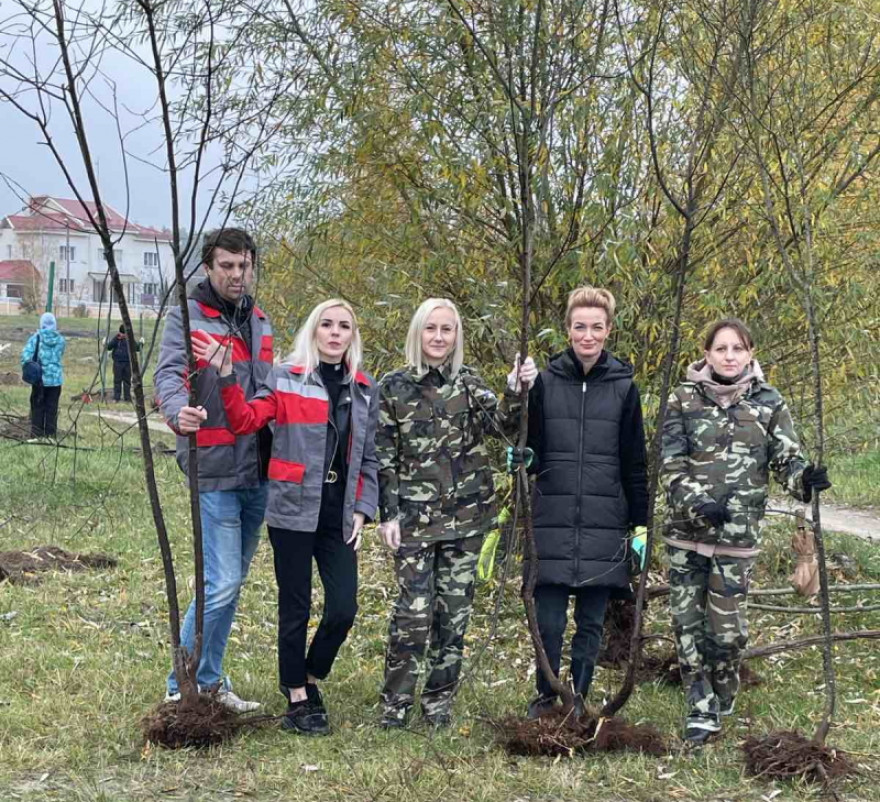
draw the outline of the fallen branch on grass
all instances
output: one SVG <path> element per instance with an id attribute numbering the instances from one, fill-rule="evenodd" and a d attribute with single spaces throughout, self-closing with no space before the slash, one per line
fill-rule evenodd
<path id="1" fill-rule="evenodd" d="M 845 584 L 842 583 L 828 586 L 828 593 L 852 592 L 880 590 L 880 583 Z M 750 598 L 756 597 L 793 595 L 797 594 L 796 589 L 789 587 L 783 588 L 758 588 L 749 590 Z M 669 584 L 660 584 L 648 589 L 648 598 L 659 598 L 669 595 Z"/>
<path id="2" fill-rule="evenodd" d="M 776 654 L 800 649 L 821 644 L 826 636 L 823 635 L 815 635 L 788 641 L 782 641 L 747 649 L 743 654 L 743 659 L 749 659 L 765 657 Z M 874 629 L 852 632 L 840 632 L 832 633 L 831 637 L 833 641 L 839 642 L 860 639 L 880 639 L 880 629 Z"/>
<path id="3" fill-rule="evenodd" d="M 803 607 L 791 606 L 783 606 L 755 603 L 749 603 L 749 608 L 765 611 L 784 613 L 801 614 L 820 614 L 823 612 L 821 607 L 802 606 Z M 880 610 L 880 604 L 872 604 L 874 605 L 839 607 L 829 607 L 828 612 L 832 614 L 840 614 L 866 612 Z"/>

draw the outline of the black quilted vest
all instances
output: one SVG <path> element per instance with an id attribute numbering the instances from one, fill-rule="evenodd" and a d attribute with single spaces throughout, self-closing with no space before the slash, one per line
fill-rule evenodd
<path id="1" fill-rule="evenodd" d="M 593 586 L 626 587 L 628 583 L 627 532 L 629 525 L 629 509 L 621 481 L 620 442 L 620 423 L 625 400 L 632 384 L 633 371 L 631 366 L 606 353 L 585 377 L 579 361 L 570 349 L 553 359 L 540 377 L 543 382 L 541 436 L 538 451 L 538 468 L 534 494 L 534 527 L 538 557 L 538 584 L 554 584 L 572 587 Z"/>

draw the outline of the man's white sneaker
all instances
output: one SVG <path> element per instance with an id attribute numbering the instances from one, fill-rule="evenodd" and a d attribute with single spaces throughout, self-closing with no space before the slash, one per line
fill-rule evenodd
<path id="1" fill-rule="evenodd" d="M 262 706 L 259 702 L 243 700 L 230 690 L 220 689 L 216 695 L 218 701 L 226 707 L 231 710 L 238 713 L 246 713 L 258 710 Z"/>
<path id="2" fill-rule="evenodd" d="M 181 698 L 181 694 L 178 692 L 173 694 L 166 692 L 164 699 L 164 703 L 175 703 L 179 702 Z"/>

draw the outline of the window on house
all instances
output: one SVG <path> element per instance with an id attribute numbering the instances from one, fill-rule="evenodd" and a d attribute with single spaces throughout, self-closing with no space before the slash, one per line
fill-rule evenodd
<path id="1" fill-rule="evenodd" d="M 71 261 L 75 261 L 75 255 L 76 247 L 74 246 L 61 245 L 59 248 L 59 254 L 61 262 Z"/>
<path id="2" fill-rule="evenodd" d="M 71 279 L 61 278 L 59 281 L 59 291 L 63 293 L 73 293 L 74 291 L 75 280 Z"/>
<path id="3" fill-rule="evenodd" d="M 117 268 L 121 267 L 123 254 L 120 249 L 114 249 L 113 252 Z M 102 248 L 101 252 L 101 256 L 102 260 L 106 261 L 106 256 Z"/>
<path id="4" fill-rule="evenodd" d="M 23 292 L 24 288 L 20 285 L 13 285 L 9 284 L 11 285 L 7 285 L 6 297 L 10 298 L 14 298 L 23 299 Z"/>
<path id="5" fill-rule="evenodd" d="M 143 263 L 144 267 L 159 267 L 159 257 L 158 253 L 152 251 L 143 253 L 144 258 Z"/>
<path id="6" fill-rule="evenodd" d="M 109 297 L 109 291 L 108 282 L 105 281 L 93 280 L 92 296 L 93 302 L 106 303 Z"/>

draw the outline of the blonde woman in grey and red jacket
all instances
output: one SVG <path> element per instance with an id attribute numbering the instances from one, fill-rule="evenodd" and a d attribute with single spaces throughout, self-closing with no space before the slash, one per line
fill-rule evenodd
<path id="1" fill-rule="evenodd" d="M 357 609 L 357 556 L 363 524 L 374 517 L 378 501 L 377 464 L 374 441 L 379 410 L 378 390 L 373 380 L 359 370 L 362 348 L 356 319 L 350 304 L 334 298 L 315 307 L 297 336 L 293 353 L 274 369 L 252 401 L 247 401 L 235 377 L 230 350 L 208 336 L 193 333 L 194 353 L 218 369 L 220 392 L 231 430 L 239 434 L 256 431 L 274 420 L 273 448 L 268 471 L 270 485 L 266 515 L 279 591 L 279 669 L 281 690 L 289 704 L 281 727 L 303 735 L 322 735 L 330 733 L 328 718 L 316 681 L 326 678 L 354 620 Z M 312 558 L 317 564 L 325 594 L 323 617 L 306 652 L 307 627 L 310 619 Z"/>

